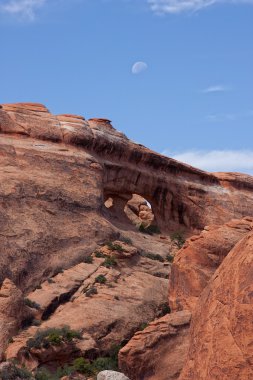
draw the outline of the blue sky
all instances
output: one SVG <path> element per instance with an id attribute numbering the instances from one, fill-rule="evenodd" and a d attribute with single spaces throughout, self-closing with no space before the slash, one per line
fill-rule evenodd
<path id="1" fill-rule="evenodd" d="M 27 101 L 45 103 L 54 114 L 67 113 L 81 114 L 87 117 L 106 117 L 112 120 L 115 127 L 125 133 L 132 139 L 157 151 L 211 171 L 239 171 L 253 173 L 253 71 L 253 0 L 56 0 L 0 0 L 0 103 Z"/>

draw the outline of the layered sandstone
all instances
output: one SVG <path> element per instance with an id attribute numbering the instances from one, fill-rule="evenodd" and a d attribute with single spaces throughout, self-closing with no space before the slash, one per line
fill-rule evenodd
<path id="1" fill-rule="evenodd" d="M 215 225 L 206 227 L 200 234 L 189 238 L 182 248 L 177 254 L 173 263 L 169 285 L 169 303 L 172 311 L 187 310 L 194 311 L 197 302 L 199 297 L 211 278 L 226 256 L 236 244 L 240 240 L 253 229 L 253 218 L 247 217 L 241 220 L 232 220 L 224 225 L 220 226 Z"/>
<path id="2" fill-rule="evenodd" d="M 180 377 L 180 380 L 196 379 L 201 380 L 249 380 L 253 378 L 253 330 L 252 326 L 253 316 L 253 234 L 251 233 L 240 241 L 228 255 L 223 262 L 200 297 L 192 323 L 190 339 L 190 347 L 185 366 Z"/>
<path id="3" fill-rule="evenodd" d="M 137 333 L 134 336 L 121 350 L 119 354 L 119 365 L 123 372 L 127 374 L 132 380 L 172 380 L 178 377 L 184 364 L 189 346 L 189 336 L 188 332 L 191 318 L 191 313 L 182 311 L 173 314 L 169 314 L 149 324 L 144 330 Z"/>
<path id="4" fill-rule="evenodd" d="M 109 247 L 118 247 L 118 250 L 104 246 L 94 253 L 90 262 L 79 264 L 45 281 L 39 288 L 26 296 L 36 307 L 35 316 L 37 323 L 13 337 L 13 343 L 9 344 L 6 354 L 7 359 L 17 359 L 31 369 L 43 364 L 62 365 L 67 361 L 79 356 L 84 356 L 88 358 L 94 358 L 100 355 L 105 355 L 109 353 L 113 345 L 121 345 L 131 337 L 143 324 L 151 321 L 162 314 L 167 300 L 167 280 L 170 268 L 162 262 L 145 257 L 135 248 L 119 241 L 115 241 Z M 61 328 L 66 325 L 81 333 L 82 339 L 69 343 L 43 349 L 32 349 L 27 357 L 27 342 L 35 336 L 37 332 L 53 328 Z"/>

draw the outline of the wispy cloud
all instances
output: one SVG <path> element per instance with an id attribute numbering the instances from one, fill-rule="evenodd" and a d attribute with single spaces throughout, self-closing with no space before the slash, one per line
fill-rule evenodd
<path id="1" fill-rule="evenodd" d="M 164 150 L 163 154 L 171 157 L 177 160 L 188 164 L 198 168 L 212 172 L 220 171 L 231 172 L 242 172 L 246 173 L 253 174 L 253 150 L 220 150 L 202 151 L 197 150 L 187 151 L 175 154 L 171 154 L 168 150 Z"/>
<path id="2" fill-rule="evenodd" d="M 215 93 L 226 92 L 231 90 L 231 88 L 227 86 L 219 84 L 220 85 L 213 85 L 208 87 L 203 90 L 202 89 L 202 93 L 208 94 L 209 93 Z"/>
<path id="3" fill-rule="evenodd" d="M 0 11 L 6 13 L 23 17 L 33 20 L 34 19 L 36 10 L 41 7 L 45 4 L 47 0 L 9 0 L 4 2 L 4 3 L 0 5 Z"/>
<path id="4" fill-rule="evenodd" d="M 168 13 L 175 14 L 185 12 L 195 12 L 211 6 L 217 4 L 225 3 L 232 4 L 253 4 L 253 0 L 147 0 L 150 6 L 151 10 L 157 13 L 164 14 Z"/>

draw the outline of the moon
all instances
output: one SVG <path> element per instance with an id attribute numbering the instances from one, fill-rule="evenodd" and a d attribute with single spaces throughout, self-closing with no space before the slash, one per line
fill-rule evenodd
<path id="1" fill-rule="evenodd" d="M 134 64 L 132 67 L 132 74 L 139 74 L 147 70 L 148 66 L 147 63 L 146 63 L 142 61 L 139 61 L 135 63 Z"/>

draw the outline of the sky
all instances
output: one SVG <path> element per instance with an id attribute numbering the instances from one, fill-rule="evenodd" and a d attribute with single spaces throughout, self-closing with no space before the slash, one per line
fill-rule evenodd
<path id="1" fill-rule="evenodd" d="M 156 151 L 203 169 L 210 171 L 236 171 L 253 174 L 253 0 L 0 0 L 0 103 L 33 102 L 44 103 L 53 114 L 69 113 L 82 115 L 86 118 L 97 117 L 109 118 L 115 128 L 125 133 L 129 138 Z"/>

